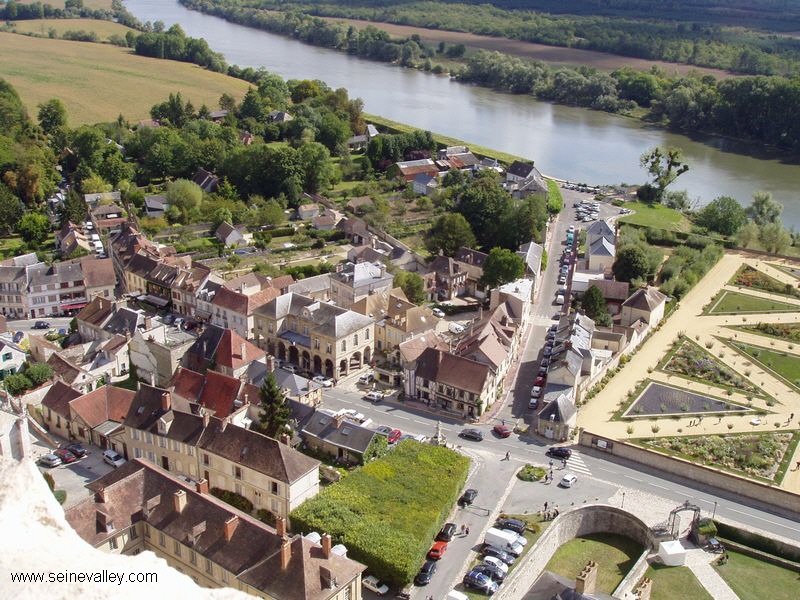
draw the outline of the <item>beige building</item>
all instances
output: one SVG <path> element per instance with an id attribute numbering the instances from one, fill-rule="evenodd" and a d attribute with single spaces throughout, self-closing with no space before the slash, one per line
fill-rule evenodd
<path id="1" fill-rule="evenodd" d="M 331 273 L 331 298 L 339 307 L 347 309 L 362 298 L 372 294 L 388 291 L 392 288 L 393 276 L 388 273 L 384 264 L 377 261 L 373 263 L 368 262 L 339 264 L 335 273 Z"/>
<path id="2" fill-rule="evenodd" d="M 276 298 L 257 310 L 255 314 L 255 325 L 256 343 L 271 355 L 307 370 L 337 379 L 347 376 L 362 369 L 373 360 L 375 336 L 375 324 L 370 318 L 352 311 L 291 293 Z"/>
<path id="3" fill-rule="evenodd" d="M 164 469 L 195 480 L 205 479 L 212 488 L 219 488 L 240 494 L 252 502 L 256 510 L 264 509 L 277 516 L 287 517 L 290 511 L 319 492 L 319 462 L 306 456 L 278 441 L 255 432 L 230 424 L 227 419 L 191 414 L 189 403 L 164 389 L 142 384 L 133 401 L 125 421 L 124 442 L 128 457 L 146 459 Z"/>
<path id="4" fill-rule="evenodd" d="M 136 555 L 143 551 L 151 551 L 179 571 L 191 577 L 197 584 L 210 588 L 233 588 L 268 600 L 360 600 L 363 565 L 334 553 L 331 538 L 325 534 L 317 544 L 299 535 L 291 536 L 287 533 L 285 520 L 279 519 L 274 529 L 209 494 L 209 483 L 203 480 L 192 485 L 146 462 L 134 460 L 90 484 L 92 495 L 65 511 L 66 519 L 82 539 L 94 547 L 110 553 Z"/>
<path id="5" fill-rule="evenodd" d="M 195 341 L 196 337 L 176 327 L 164 325 L 160 320 L 144 317 L 143 327 L 136 329 L 130 339 L 129 346 L 129 355 L 131 364 L 135 366 L 137 375 L 141 380 L 150 382 L 154 385 L 166 385 L 180 364 L 184 356 Z"/>
<path id="6" fill-rule="evenodd" d="M 668 297 L 654 287 L 649 286 L 639 289 L 635 292 L 622 304 L 621 311 L 620 325 L 624 327 L 630 327 L 640 320 L 647 324 L 651 328 L 656 326 L 663 318 Z"/>

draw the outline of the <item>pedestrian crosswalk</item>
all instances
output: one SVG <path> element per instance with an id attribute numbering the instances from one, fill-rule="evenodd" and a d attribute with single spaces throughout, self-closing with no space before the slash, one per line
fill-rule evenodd
<path id="1" fill-rule="evenodd" d="M 567 459 L 567 470 L 583 474 L 589 476 L 591 475 L 591 471 L 586 464 L 580 454 L 579 454 L 573 450 L 573 451 L 569 459 Z"/>

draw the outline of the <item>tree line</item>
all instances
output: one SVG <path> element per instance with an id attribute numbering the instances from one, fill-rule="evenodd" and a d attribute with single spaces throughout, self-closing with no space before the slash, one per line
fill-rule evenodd
<path id="1" fill-rule="evenodd" d="M 727 70 L 744 74 L 777 74 L 798 73 L 800 69 L 800 41 L 790 36 L 778 36 L 754 30 L 751 20 L 737 27 L 709 22 L 693 22 L 691 11 L 660 21 L 650 8 L 640 19 L 613 16 L 549 14 L 527 10 L 508 10 L 480 2 L 473 4 L 425 1 L 414 2 L 375 0 L 352 0 L 336 3 L 325 0 L 189 0 L 224 12 L 239 11 L 242 7 L 307 13 L 313 15 L 350 18 L 472 33 L 557 46 L 593 50 L 631 57 L 680 63 Z M 550 11 L 556 3 L 550 1 L 545 11 Z M 591 11 L 595 12 L 596 3 L 591 3 Z M 798 10 L 791 12 L 797 20 Z"/>

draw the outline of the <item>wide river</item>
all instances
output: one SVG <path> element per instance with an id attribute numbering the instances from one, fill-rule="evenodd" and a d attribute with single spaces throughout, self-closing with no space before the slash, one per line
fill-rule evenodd
<path id="1" fill-rule="evenodd" d="M 286 78 L 323 80 L 332 87 L 346 87 L 352 96 L 363 98 L 366 111 L 425 129 L 532 159 L 543 173 L 556 177 L 595 184 L 624 182 L 642 183 L 646 175 L 637 163 L 641 154 L 656 144 L 681 147 L 691 168 L 674 185 L 675 189 L 687 189 L 691 198 L 705 203 L 720 195 L 730 195 L 746 206 L 756 190 L 769 190 L 784 206 L 784 223 L 800 228 L 800 167 L 760 153 L 757 148 L 714 137 L 692 139 L 640 124 L 635 120 L 586 109 L 553 105 L 527 97 L 496 93 L 488 89 L 461 84 L 446 77 L 362 59 L 305 44 L 281 36 L 227 22 L 223 19 L 186 9 L 175 0 L 125 0 L 126 7 L 141 21 L 163 21 L 168 27 L 177 22 L 189 36 L 205 38 L 213 49 L 223 53 L 228 63 L 265 68 Z"/>

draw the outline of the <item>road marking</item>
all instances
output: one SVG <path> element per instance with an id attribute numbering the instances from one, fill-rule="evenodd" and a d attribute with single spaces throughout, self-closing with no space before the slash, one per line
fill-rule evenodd
<path id="1" fill-rule="evenodd" d="M 431 424 L 430 421 L 425 421 L 417 419 L 412 419 L 414 422 L 419 423 L 425 425 L 429 425 Z"/>
<path id="2" fill-rule="evenodd" d="M 643 483 L 643 480 L 639 479 L 633 477 L 628 475 L 623 475 L 627 478 L 630 479 L 639 483 Z"/>

